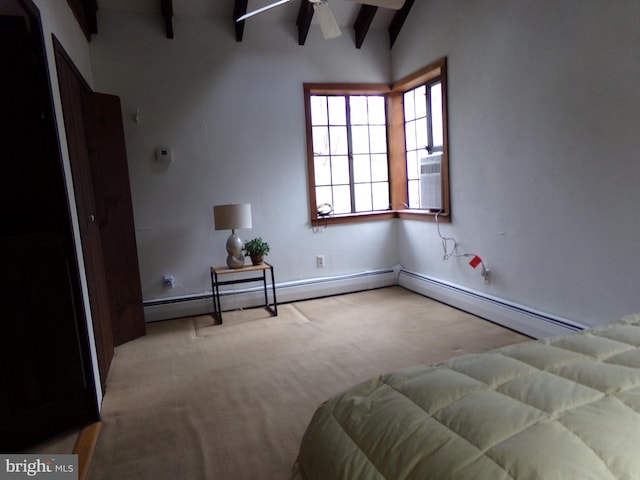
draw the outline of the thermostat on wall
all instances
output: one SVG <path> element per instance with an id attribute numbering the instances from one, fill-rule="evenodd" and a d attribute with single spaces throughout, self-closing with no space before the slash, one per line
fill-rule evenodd
<path id="1" fill-rule="evenodd" d="M 160 163 L 170 163 L 172 160 L 172 150 L 169 148 L 161 147 L 156 149 L 156 161 Z"/>

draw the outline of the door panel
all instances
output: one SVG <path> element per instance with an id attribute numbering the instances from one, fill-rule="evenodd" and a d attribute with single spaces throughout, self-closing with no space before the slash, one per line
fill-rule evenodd
<path id="1" fill-rule="evenodd" d="M 63 111 L 74 189 L 89 296 L 97 353 L 99 371 L 103 390 L 106 383 L 107 376 L 114 352 L 114 346 L 112 330 L 112 312 L 100 235 L 92 176 L 88 155 L 82 103 L 82 91 L 88 89 L 58 43 L 54 42 L 58 75 Z"/>
<path id="2" fill-rule="evenodd" d="M 83 92 L 83 101 L 87 146 L 93 181 L 96 208 L 112 309 L 114 318 L 112 323 L 114 342 L 116 346 L 139 337 L 145 334 L 145 326 L 132 204 L 120 101 L 117 96 L 92 92 Z"/>
<path id="3" fill-rule="evenodd" d="M 79 328 L 76 312 L 71 269 L 64 244 L 65 238 L 57 233 L 4 238 L 0 243 L 0 263 L 3 267 L 3 274 L 0 278 L 0 302 L 5 320 L 0 326 L 0 345 L 2 369 L 5 385 L 11 386 L 6 390 L 5 406 L 0 426 L 1 432 L 0 451 L 11 451 L 97 418 L 93 384 L 86 380 L 91 371 L 90 364 L 83 359 L 81 340 L 87 338 Z"/>

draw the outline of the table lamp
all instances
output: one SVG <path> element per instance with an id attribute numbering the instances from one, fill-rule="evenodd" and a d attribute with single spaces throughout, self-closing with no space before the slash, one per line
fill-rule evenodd
<path id="1" fill-rule="evenodd" d="M 233 269 L 242 268 L 245 264 L 243 252 L 244 245 L 241 239 L 235 233 L 235 229 L 247 229 L 252 227 L 251 208 L 251 204 L 229 204 L 227 205 L 219 205 L 213 207 L 214 222 L 215 230 L 232 230 L 231 234 L 227 240 L 226 245 L 227 255 L 227 265 Z"/>

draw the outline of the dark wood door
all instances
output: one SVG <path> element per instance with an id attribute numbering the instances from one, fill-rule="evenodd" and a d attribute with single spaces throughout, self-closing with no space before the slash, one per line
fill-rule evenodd
<path id="1" fill-rule="evenodd" d="M 83 103 L 88 154 L 92 173 L 96 209 L 113 315 L 112 329 L 114 342 L 116 346 L 144 335 L 145 327 L 131 194 L 120 100 L 117 96 L 85 91 L 82 96 Z"/>
<path id="2" fill-rule="evenodd" d="M 58 42 L 55 40 L 56 63 L 63 110 L 65 129 L 73 180 L 74 191 L 90 304 L 97 354 L 99 371 L 103 389 L 106 383 L 107 375 L 114 353 L 114 345 L 112 329 L 113 318 L 107 281 L 92 175 L 88 155 L 82 99 L 82 94 L 88 87 Z"/>
<path id="3" fill-rule="evenodd" d="M 12 2 L 12 11 L 24 13 L 11 16 L 0 16 L 0 197 L 2 224 L 0 234 L 0 421 L 0 452 L 12 452 L 64 431 L 97 420 L 98 410 L 90 357 L 87 325 L 82 303 L 79 268 L 76 258 L 70 212 L 68 205 L 38 11 L 30 1 Z"/>

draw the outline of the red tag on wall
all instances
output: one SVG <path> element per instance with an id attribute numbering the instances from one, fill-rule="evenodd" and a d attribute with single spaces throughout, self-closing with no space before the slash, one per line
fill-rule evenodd
<path id="1" fill-rule="evenodd" d="M 473 268 L 475 268 L 482 263 L 482 261 L 480 257 L 476 255 L 472 259 L 469 263 Z"/>

